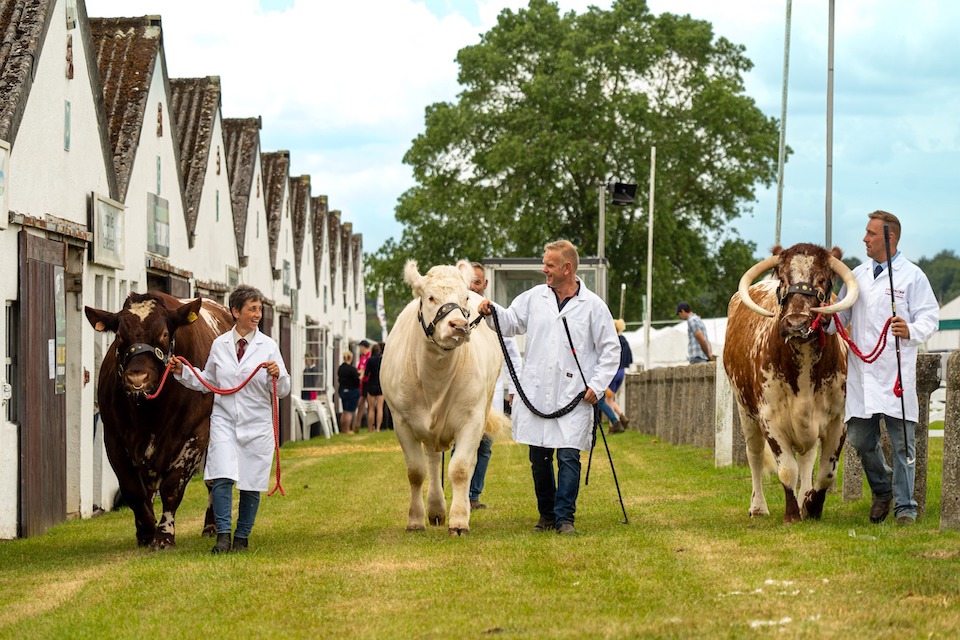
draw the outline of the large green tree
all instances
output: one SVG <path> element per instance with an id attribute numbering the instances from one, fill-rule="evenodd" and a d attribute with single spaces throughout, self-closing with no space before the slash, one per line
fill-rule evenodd
<path id="1" fill-rule="evenodd" d="M 426 108 L 425 131 L 416 138 L 403 160 L 412 167 L 416 185 L 401 196 L 396 212 L 404 233 L 366 258 L 368 284 L 385 283 L 391 319 L 411 294 L 400 278 L 404 261 L 417 258 L 423 268 L 464 258 L 541 256 L 543 243 L 559 238 L 569 238 L 585 256 L 598 254 L 599 186 L 612 179 L 639 184 L 635 207 L 606 207 L 605 244 L 610 266 L 610 307 L 618 309 L 621 283 L 627 284 L 626 319 L 639 321 L 646 280 L 648 184 L 651 146 L 657 149 L 654 226 L 653 319 L 673 317 L 678 299 L 689 300 L 704 315 L 723 315 L 741 273 L 753 263 L 754 246 L 735 237 L 729 225 L 755 197 L 755 187 L 775 180 L 778 132 L 776 120 L 765 117 L 744 91 L 743 76 L 752 66 L 741 47 L 713 34 L 711 24 L 685 16 L 651 14 L 644 0 L 617 0 L 608 11 L 592 7 L 583 14 L 563 13 L 549 0 L 531 0 L 527 9 L 501 12 L 496 26 L 458 54 L 460 94 L 456 103 L 435 103 Z"/>

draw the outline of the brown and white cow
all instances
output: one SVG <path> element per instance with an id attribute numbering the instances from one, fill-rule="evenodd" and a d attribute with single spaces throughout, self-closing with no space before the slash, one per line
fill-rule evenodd
<path id="1" fill-rule="evenodd" d="M 228 309 L 211 301 L 198 298 L 186 303 L 158 291 L 144 294 L 130 293 L 120 312 L 109 312 L 86 307 L 85 312 L 89 322 L 97 330 L 117 333 L 101 365 L 98 390 L 98 402 L 103 425 L 106 454 L 118 479 L 123 499 L 134 512 L 138 545 L 161 549 L 175 545 L 175 515 L 189 480 L 199 468 L 209 442 L 209 424 L 213 395 L 193 392 L 174 382 L 171 374 L 157 399 L 147 400 L 157 389 L 167 362 L 172 355 L 183 356 L 199 368 L 205 364 L 214 338 L 232 327 L 233 319 Z M 162 514 L 158 525 L 152 500 L 158 491 L 162 502 Z"/>
<path id="2" fill-rule="evenodd" d="M 496 335 L 483 321 L 471 330 L 468 320 L 477 314 L 476 306 L 483 299 L 467 289 L 474 272 L 469 262 L 461 261 L 455 266 L 434 266 L 424 276 L 419 273 L 416 261 L 408 261 L 403 273 L 415 296 L 398 317 L 386 345 L 381 366 L 381 384 L 405 458 L 411 493 L 407 531 L 423 530 L 425 513 L 422 486 L 429 467 L 429 481 L 426 510 L 429 522 L 437 526 L 445 522 L 446 505 L 441 483 L 441 453 L 457 443 L 447 468 L 453 491 L 447 528 L 452 536 L 469 532 L 469 486 L 476 463 L 477 451 L 483 432 L 498 432 L 503 416 L 491 410 L 491 402 L 503 359 Z"/>
<path id="3" fill-rule="evenodd" d="M 776 246 L 770 256 L 746 272 L 730 302 L 724 350 L 724 365 L 737 399 L 752 478 L 751 516 L 769 514 L 762 487 L 766 444 L 773 453 L 786 498 L 784 522 L 791 523 L 807 517 L 820 519 L 826 492 L 833 483 L 846 432 L 843 420 L 846 371 L 846 346 L 837 335 L 828 335 L 812 327 L 819 313 L 836 313 L 853 305 L 860 291 L 851 271 L 840 260 L 842 253 L 838 247 L 830 252 L 814 244 L 798 244 L 786 249 Z M 832 301 L 832 286 L 835 275 L 842 278 L 849 292 L 842 301 Z M 756 277 L 773 268 L 775 277 L 749 286 Z M 819 444 L 820 454 L 817 477 L 814 484 L 813 469 Z M 826 322 L 830 315 L 823 315 L 820 322 Z"/>

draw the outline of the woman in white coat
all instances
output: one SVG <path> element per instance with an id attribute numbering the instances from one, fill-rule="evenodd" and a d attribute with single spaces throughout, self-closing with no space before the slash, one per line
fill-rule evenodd
<path id="1" fill-rule="evenodd" d="M 262 363 L 266 363 L 265 371 L 259 373 L 243 388 L 231 395 L 216 395 L 210 421 L 210 439 L 206 459 L 204 478 L 212 483 L 212 503 L 217 530 L 217 541 L 211 553 L 246 550 L 260 501 L 260 492 L 267 490 L 275 443 L 273 419 L 273 384 L 271 378 L 277 378 L 277 393 L 279 398 L 287 397 L 292 384 L 276 342 L 257 329 L 262 315 L 263 296 L 256 288 L 241 284 L 230 295 L 229 306 L 236 322 L 232 330 L 221 335 L 213 342 L 207 362 L 199 375 L 211 386 L 223 389 L 238 387 Z M 175 378 L 185 387 L 205 393 L 210 392 L 192 371 L 177 361 L 173 368 Z M 231 545 L 232 511 L 232 490 L 235 482 L 240 494 L 236 531 Z"/>

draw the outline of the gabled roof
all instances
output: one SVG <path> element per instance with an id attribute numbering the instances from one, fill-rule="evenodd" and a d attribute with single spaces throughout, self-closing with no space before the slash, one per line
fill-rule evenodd
<path id="1" fill-rule="evenodd" d="M 246 227 L 250 196 L 255 172 L 255 165 L 260 143 L 261 118 L 226 118 L 222 120 L 227 169 L 230 182 L 231 200 L 233 207 L 235 231 L 238 253 L 240 257 L 247 255 L 244 251 Z"/>
<path id="2" fill-rule="evenodd" d="M 101 82 L 120 200 L 125 202 L 131 172 L 136 155 L 140 134 L 145 121 L 146 104 L 156 61 L 162 47 L 162 31 L 159 16 L 145 16 L 133 18 L 91 18 L 90 23 Z"/>
<path id="3" fill-rule="evenodd" d="M 295 274 L 297 285 L 297 289 L 301 289 L 301 265 L 303 260 L 302 253 L 305 237 L 306 224 L 310 201 L 310 175 L 303 175 L 299 177 L 290 178 L 291 219 L 294 244 L 294 252 Z"/>
<path id="4" fill-rule="evenodd" d="M 0 46 L 0 138 L 13 145 L 23 116 L 41 52 L 48 29 L 55 0 L 31 0 L 16 2 L 5 0 L 0 5 L 0 32 L 2 39 Z"/>
<path id="5" fill-rule="evenodd" d="M 216 117 L 219 110 L 221 97 L 219 76 L 209 76 L 205 78 L 186 78 L 170 79 L 171 95 L 171 119 L 175 120 L 178 135 L 180 170 L 184 186 L 185 216 L 190 248 L 194 246 L 195 232 L 208 163 L 213 145 L 213 134 Z"/>
<path id="6" fill-rule="evenodd" d="M 314 255 L 315 284 L 319 295 L 321 291 L 320 284 L 321 272 L 321 268 L 323 257 L 323 239 L 326 228 L 326 218 L 328 203 L 327 196 L 322 195 L 311 198 L 311 228 L 313 229 L 314 243 L 313 251 Z"/>
<path id="7" fill-rule="evenodd" d="M 37 66 L 57 0 L 26 0 L 16 1 L 4 0 L 0 5 L 0 90 L 0 138 L 14 145 L 37 70 Z M 78 34 L 83 40 L 83 48 L 88 54 L 85 61 L 92 95 L 95 103 L 104 164 L 108 167 L 107 178 L 111 198 L 119 200 L 115 174 L 109 170 L 111 156 L 99 74 L 93 55 L 93 45 L 85 6 L 82 2 L 77 5 L 79 29 L 68 30 L 68 35 Z"/>
<path id="8" fill-rule="evenodd" d="M 261 153 L 261 168 L 263 184 L 264 198 L 266 212 L 271 266 L 276 272 L 277 264 L 278 243 L 283 213 L 283 197 L 289 174 L 289 151 L 284 150 L 275 152 Z"/>

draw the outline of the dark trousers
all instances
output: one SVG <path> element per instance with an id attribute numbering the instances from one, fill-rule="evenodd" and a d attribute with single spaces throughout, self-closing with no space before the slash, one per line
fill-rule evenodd
<path id="1" fill-rule="evenodd" d="M 556 449 L 558 470 L 555 477 L 553 463 L 554 449 L 529 445 L 529 456 L 539 512 L 542 517 L 555 520 L 557 526 L 566 523 L 573 524 L 581 474 L 580 450 L 572 448 L 564 448 Z"/>

